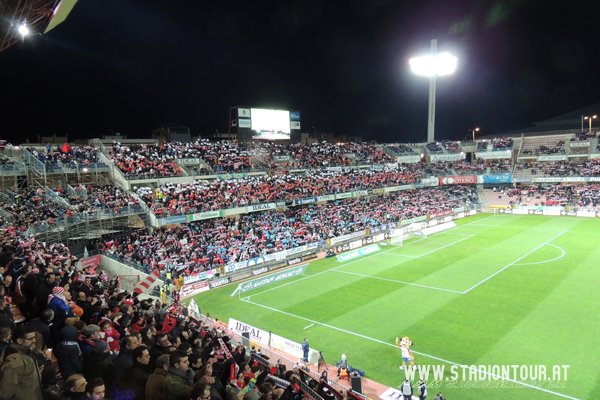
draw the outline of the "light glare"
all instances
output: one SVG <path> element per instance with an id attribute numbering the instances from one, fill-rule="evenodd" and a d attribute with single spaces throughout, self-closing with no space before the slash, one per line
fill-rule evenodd
<path id="1" fill-rule="evenodd" d="M 29 34 L 29 30 L 27 26 L 24 24 L 23 24 L 19 26 L 18 30 L 21 35 L 25 36 Z"/>
<path id="2" fill-rule="evenodd" d="M 412 71 L 416 74 L 432 77 L 433 76 L 439 76 L 451 74 L 456 71 L 457 62 L 457 58 L 446 52 L 438 54 L 437 56 L 429 55 L 410 59 L 409 63 L 410 63 Z"/>

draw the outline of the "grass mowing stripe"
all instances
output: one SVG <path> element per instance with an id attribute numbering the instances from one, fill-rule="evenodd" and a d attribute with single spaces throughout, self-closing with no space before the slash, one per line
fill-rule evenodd
<path id="1" fill-rule="evenodd" d="M 565 233 L 569 231 L 567 230 L 563 230 L 563 232 L 562 232 L 550 239 L 540 245 L 519 258 L 488 277 L 463 292 L 463 294 L 465 294 L 472 290 L 480 285 L 498 274 L 504 270 L 515 264 L 519 261 L 540 248 L 546 244 L 559 237 Z"/>
<path id="2" fill-rule="evenodd" d="M 303 320 L 345 333 L 392 347 L 397 349 L 397 346 L 384 341 L 347 330 L 323 323 L 314 320 L 290 313 L 271 307 L 253 302 L 250 300 L 242 300 L 248 303 L 279 313 Z M 504 378 L 505 380 L 527 387 L 572 400 L 583 400 L 578 398 L 555 392 L 519 381 L 508 378 Z M 462 364 L 447 360 L 437 357 L 412 350 L 413 353 L 452 365 L 461 366 Z M 482 372 L 486 375 L 493 377 L 500 377 L 485 371 Z"/>
<path id="3" fill-rule="evenodd" d="M 512 264 L 515 265 L 533 265 L 547 263 L 555 261 L 564 257 L 566 253 L 565 252 L 562 248 L 552 244 L 548 244 L 548 246 L 551 246 L 556 248 L 560 250 L 562 253 L 561 255 L 553 259 L 549 260 L 540 261 L 538 262 L 524 263 Z"/>
<path id="4" fill-rule="evenodd" d="M 415 286 L 431 289 L 445 291 L 459 294 L 463 294 L 463 292 L 447 289 L 443 288 L 439 288 L 430 286 L 407 282 L 378 277 L 344 271 L 339 270 L 335 270 L 335 272 L 349 274 L 363 277 L 372 279 L 376 279 L 385 281 L 398 283 Z"/>
<path id="5" fill-rule="evenodd" d="M 309 331 L 314 345 L 328 355 L 345 353 L 374 380 L 393 387 L 404 380 L 398 369 L 399 350 L 392 350 L 395 336 L 407 334 L 415 343 L 415 349 L 423 361 L 416 364 L 447 364 L 445 377 L 451 377 L 448 360 L 459 360 L 470 365 L 541 365 L 570 364 L 568 383 L 557 387 L 541 386 L 566 395 L 525 388 L 524 392 L 475 388 L 468 390 L 447 387 L 443 382 L 441 391 L 450 398 L 501 400 L 516 397 L 538 400 L 569 398 L 594 399 L 600 384 L 599 366 L 600 352 L 595 334 L 598 330 L 594 317 L 600 297 L 592 286 L 600 281 L 600 247 L 600 219 L 560 217 L 546 218 L 531 215 L 515 216 L 481 214 L 457 221 L 457 227 L 443 232 L 428 247 L 420 242 L 407 247 L 405 255 L 424 253 L 458 239 L 448 231 L 472 233 L 475 238 L 421 258 L 386 257 L 388 249 L 342 264 L 331 258 L 313 261 L 306 273 L 317 278 L 301 282 L 287 285 L 280 290 L 271 290 L 266 294 L 255 304 L 230 298 L 233 286 L 214 289 L 196 296 L 196 301 L 202 310 L 220 319 L 234 318 L 294 340 L 301 340 Z M 401 285 L 384 279 L 419 283 L 440 288 L 466 288 L 494 275 L 490 283 L 469 291 L 467 297 L 440 290 L 424 290 L 413 285 Z M 336 326 L 360 332 L 360 337 L 327 327 Z M 325 270 L 350 272 L 367 276 L 347 274 L 324 274 Z M 310 323 L 306 319 L 324 322 L 328 326 L 316 324 L 304 330 Z M 256 305 L 260 303 L 281 310 L 286 314 Z M 498 270 L 512 263 L 513 267 L 499 274 Z M 553 239 L 556 234 L 566 230 L 570 233 Z M 561 336 L 569 339 L 568 344 L 560 344 Z M 539 248 L 517 261 L 518 256 Z M 289 315 L 304 315 L 307 319 L 294 318 Z M 429 359 L 426 352 L 440 357 Z M 379 338 L 373 342 L 364 337 Z M 548 239 L 552 241 L 540 247 Z"/>

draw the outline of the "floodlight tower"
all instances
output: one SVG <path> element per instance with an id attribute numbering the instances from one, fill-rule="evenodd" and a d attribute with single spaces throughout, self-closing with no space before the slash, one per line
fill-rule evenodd
<path id="1" fill-rule="evenodd" d="M 415 74 L 427 76 L 430 78 L 429 91 L 429 107 L 428 122 L 427 143 L 434 142 L 435 112 L 436 82 L 436 77 L 451 74 L 456 70 L 457 58 L 445 52 L 440 54 L 437 53 L 437 39 L 431 39 L 430 55 L 410 59 L 410 63 L 412 70 Z"/>

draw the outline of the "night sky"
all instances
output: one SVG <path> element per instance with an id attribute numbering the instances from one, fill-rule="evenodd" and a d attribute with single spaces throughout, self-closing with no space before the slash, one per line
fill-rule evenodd
<path id="1" fill-rule="evenodd" d="M 44 36 L 35 35 L 1 53 L 0 139 L 7 139 L 16 144 L 39 136 L 68 134 L 70 140 L 92 138 L 118 131 L 133 138 L 148 137 L 161 121 L 189 125 L 194 136 L 227 130 L 229 107 L 240 105 L 261 108 L 300 110 L 302 130 L 354 135 L 383 142 L 424 141 L 427 127 L 428 79 L 411 74 L 407 59 L 428 51 L 430 38 L 437 37 L 439 51 L 449 51 L 460 59 L 457 73 L 437 80 L 436 139 L 462 140 L 477 125 L 485 135 L 527 127 L 536 122 L 600 102 L 600 43 L 598 39 L 600 2 L 555 2 L 539 0 L 420 1 L 364 0 L 229 1 L 80 0 L 66 21 Z"/>

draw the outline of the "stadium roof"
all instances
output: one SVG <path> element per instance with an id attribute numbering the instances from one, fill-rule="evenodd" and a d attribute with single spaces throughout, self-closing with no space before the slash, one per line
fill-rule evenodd
<path id="1" fill-rule="evenodd" d="M 65 20 L 78 0 L 0 0 L 0 53 L 25 38 L 19 31 L 19 27 L 25 24 L 31 34 L 45 34 Z"/>
<path id="2" fill-rule="evenodd" d="M 530 136 L 539 135 L 560 134 L 571 133 L 566 131 L 581 131 L 582 127 L 582 117 L 587 116 L 600 115 L 600 102 L 586 107 L 545 120 L 533 123 L 534 126 L 493 134 L 479 136 L 482 138 L 511 136 Z M 584 121 L 583 128 L 584 132 L 589 127 L 588 122 Z M 597 119 L 595 128 L 592 124 L 593 129 L 600 127 L 600 119 Z"/>

